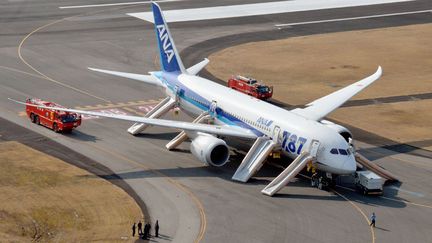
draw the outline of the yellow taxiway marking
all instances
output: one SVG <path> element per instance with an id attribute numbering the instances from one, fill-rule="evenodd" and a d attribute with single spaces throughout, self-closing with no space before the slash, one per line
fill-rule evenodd
<path id="1" fill-rule="evenodd" d="M 363 210 L 342 194 L 338 192 L 333 189 L 331 189 L 331 191 L 338 195 L 351 204 L 364 218 L 367 222 L 369 226 L 370 225 L 370 223 L 369 219 L 363 211 Z M 372 239 L 372 243 L 375 243 L 375 234 L 374 229 L 371 225 L 370 228 Z M 310 179 L 312 178 L 308 176 L 300 173 L 298 175 L 308 179 Z M 270 163 L 270 165 L 280 168 L 279 166 L 275 166 L 277 165 L 273 163 Z M 284 168 L 282 165 L 281 167 Z"/>
<path id="2" fill-rule="evenodd" d="M 422 207 L 424 207 L 432 209 L 432 206 L 423 204 L 415 203 L 408 201 L 400 199 L 394 199 L 383 196 L 380 197 L 387 200 L 395 201 L 400 202 L 401 202 L 417 206 Z"/>
<path id="3" fill-rule="evenodd" d="M 30 68 L 35 72 L 40 75 L 45 79 L 76 91 L 90 96 L 108 103 L 112 103 L 110 101 L 100 97 L 93 95 L 86 91 L 81 90 L 71 86 L 58 81 L 51 78 L 39 71 L 27 62 L 23 57 L 21 53 L 22 47 L 25 42 L 30 36 L 39 31 L 43 29 L 58 23 L 62 22 L 71 17 L 78 17 L 82 15 L 86 15 L 104 12 L 108 11 L 117 10 L 125 8 L 126 7 L 117 7 L 104 10 L 94 11 L 80 14 L 57 20 L 44 25 L 37 28 L 24 37 L 20 43 L 18 47 L 18 55 L 22 62 Z M 194 193 L 185 186 L 179 182 L 160 172 L 152 170 L 155 174 L 163 175 L 170 183 L 174 185 L 178 188 L 187 193 L 194 202 L 197 207 L 198 207 L 200 215 L 200 229 L 198 234 L 194 242 L 201 242 L 204 236 L 206 229 L 206 217 L 203 205 L 198 198 L 194 194 Z M 135 161 L 131 160 L 126 157 L 116 153 L 107 150 L 105 151 L 111 153 L 117 157 L 124 157 L 122 159 L 138 165 L 143 168 L 143 165 Z M 99 146 L 92 145 L 91 146 L 97 147 Z"/>
<path id="4" fill-rule="evenodd" d="M 375 243 L 375 234 L 374 229 L 370 224 L 369 218 L 367 216 L 359 206 L 358 206 L 348 198 L 342 194 L 333 189 L 331 189 L 332 191 L 344 199 L 352 205 L 363 217 L 367 222 L 370 228 L 372 239 L 372 243 Z"/>
<path id="5" fill-rule="evenodd" d="M 82 90 L 67 84 L 61 82 L 51 78 L 39 71 L 31 65 L 23 58 L 22 53 L 22 47 L 26 40 L 33 34 L 40 30 L 55 24 L 58 23 L 62 22 L 67 19 L 65 18 L 58 20 L 47 24 L 35 29 L 26 36 L 23 38 L 18 47 L 18 55 L 22 62 L 35 72 L 47 80 L 62 86 L 73 90 L 78 92 L 106 102 L 110 102 L 109 100 L 105 99 L 89 93 L 89 92 Z"/>
<path id="6" fill-rule="evenodd" d="M 198 236 L 194 242 L 198 243 L 202 241 L 206 228 L 206 216 L 205 212 L 204 207 L 201 202 L 195 194 L 189 189 L 184 185 L 159 171 L 153 169 L 127 157 L 124 155 L 101 147 L 94 144 L 88 144 L 91 146 L 101 151 L 112 155 L 117 158 L 122 160 L 133 164 L 147 171 L 149 171 L 162 177 L 166 178 L 168 182 L 174 185 L 181 190 L 187 194 L 193 201 L 199 209 L 200 217 L 201 218 L 200 222 L 200 230 Z"/>

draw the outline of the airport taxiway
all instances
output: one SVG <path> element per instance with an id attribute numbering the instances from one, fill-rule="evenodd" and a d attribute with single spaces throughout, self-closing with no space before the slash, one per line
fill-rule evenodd
<path id="1" fill-rule="evenodd" d="M 37 127 L 19 114 L 23 109 L 5 98 L 10 97 L 22 100 L 26 97 L 37 97 L 51 100 L 69 107 L 83 107 L 110 112 L 125 112 L 129 114 L 142 114 L 146 108 L 139 109 L 140 104 L 127 105 L 131 102 L 158 100 L 163 96 L 153 87 L 136 82 L 87 71 L 87 66 L 130 72 L 143 73 L 157 69 L 157 51 L 152 24 L 125 14 L 131 12 L 148 11 L 149 6 L 144 4 L 85 8 L 60 9 L 58 1 L 45 0 L 41 1 L 12 1 L 1 7 L 0 78 L 0 116 L 52 139 L 107 167 L 129 184 L 146 205 L 152 221 L 159 219 L 164 237 L 156 241 L 193 242 L 312 242 L 427 242 L 431 237 L 432 191 L 430 183 L 432 168 L 431 154 L 426 151 L 410 151 L 404 154 L 385 147 L 388 140 L 378 143 L 361 131 L 352 130 L 360 140 L 361 152 L 401 178 L 402 183 L 386 189 L 385 198 L 364 197 L 344 188 L 336 189 L 343 196 L 309 187 L 308 181 L 300 178 L 281 191 L 278 196 L 271 198 L 261 195 L 260 190 L 281 170 L 267 165 L 247 184 L 237 183 L 230 180 L 247 146 L 240 144 L 240 150 L 232 155 L 233 162 L 222 168 L 205 167 L 189 153 L 188 143 L 183 144 L 178 151 L 168 152 L 164 145 L 178 133 L 173 130 L 152 128 L 145 134 L 134 137 L 125 132 L 130 123 L 105 119 L 88 119 L 79 129 L 68 135 L 56 134 L 42 127 Z M 390 4 L 226 19 L 174 23 L 170 25 L 172 34 L 187 66 L 199 61 L 210 53 L 225 47 L 245 42 L 321 33 L 432 22 L 431 14 L 425 13 L 369 19 L 306 25 L 278 30 L 275 24 L 359 16 L 365 12 L 369 15 L 432 9 L 430 1 L 411 1 Z M 164 10 L 213 6 L 213 1 L 180 1 L 160 3 Z M 374 211 L 378 214 L 377 229 L 369 228 L 367 216 Z M 192 120 L 182 114 L 178 116 L 169 113 L 166 118 Z M 221 5 L 240 4 L 239 0 L 217 2 Z M 88 1 L 74 1 L 73 5 L 92 4 Z"/>

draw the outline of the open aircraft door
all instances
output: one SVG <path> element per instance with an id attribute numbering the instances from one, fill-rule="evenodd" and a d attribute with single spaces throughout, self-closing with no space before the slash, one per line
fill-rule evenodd
<path id="1" fill-rule="evenodd" d="M 213 100 L 210 105 L 209 110 L 209 114 L 210 114 L 212 118 L 216 118 L 217 114 L 217 101 Z"/>
<path id="2" fill-rule="evenodd" d="M 282 140 L 279 138 L 281 129 L 280 128 L 279 126 L 275 126 L 273 130 L 272 136 L 272 140 L 276 143 L 277 143 Z"/>

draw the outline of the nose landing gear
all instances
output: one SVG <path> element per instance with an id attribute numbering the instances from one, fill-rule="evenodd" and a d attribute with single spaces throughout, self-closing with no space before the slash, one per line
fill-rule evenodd
<path id="1" fill-rule="evenodd" d="M 316 171 L 311 177 L 311 185 L 312 187 L 316 187 L 321 190 L 327 190 L 328 188 L 332 188 L 336 185 L 336 181 L 330 173 L 325 173 L 318 171 Z"/>

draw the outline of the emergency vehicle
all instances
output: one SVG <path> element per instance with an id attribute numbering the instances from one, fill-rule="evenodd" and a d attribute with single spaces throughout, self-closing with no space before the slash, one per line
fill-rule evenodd
<path id="1" fill-rule="evenodd" d="M 47 109 L 26 105 L 26 111 L 27 115 L 33 123 L 47 127 L 57 132 L 68 132 L 82 124 L 81 123 L 81 115 L 74 113 L 67 112 Z M 53 102 L 44 101 L 40 99 L 30 98 L 26 100 L 26 104 L 37 105 L 51 107 L 66 108 Z"/>
<path id="2" fill-rule="evenodd" d="M 251 78 L 238 75 L 234 77 L 233 77 L 228 80 L 228 87 L 259 99 L 265 100 L 271 98 L 273 93 L 273 87 L 270 87 L 258 82 L 256 79 Z"/>

